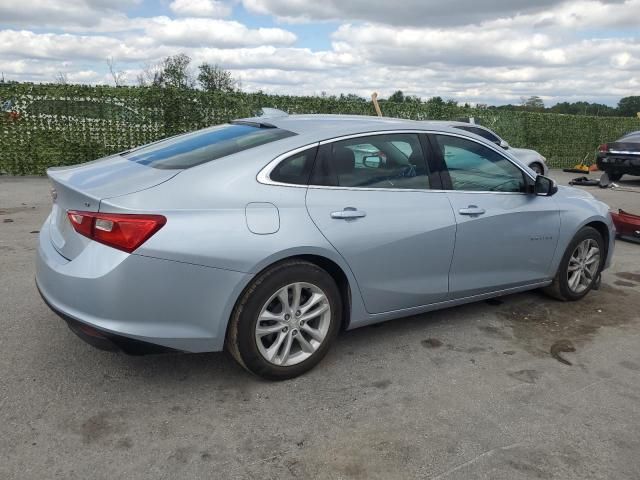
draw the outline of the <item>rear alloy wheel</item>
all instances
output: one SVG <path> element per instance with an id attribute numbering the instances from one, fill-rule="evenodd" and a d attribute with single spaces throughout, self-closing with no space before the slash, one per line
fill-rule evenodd
<path id="1" fill-rule="evenodd" d="M 265 360 L 275 365 L 286 366 L 296 365 L 311 357 L 322 344 L 326 337 L 331 323 L 331 308 L 326 294 L 318 286 L 308 283 L 297 282 L 285 286 L 272 295 L 265 303 L 258 317 L 255 328 L 256 343 L 259 351 Z"/>
<path id="2" fill-rule="evenodd" d="M 302 260 L 290 260 L 276 265 L 259 274 L 242 296 L 231 317 L 227 338 L 227 349 L 241 365 L 254 374 L 268 379 L 281 380 L 295 377 L 311 369 L 324 357 L 337 333 L 341 320 L 342 305 L 340 293 L 332 277 L 317 265 Z"/>
<path id="3" fill-rule="evenodd" d="M 598 282 L 604 259 L 604 241 L 600 233 L 592 227 L 585 227 L 580 230 L 566 250 L 553 283 L 549 287 L 545 288 L 545 292 L 558 299 L 572 301 L 582 299 Z"/>

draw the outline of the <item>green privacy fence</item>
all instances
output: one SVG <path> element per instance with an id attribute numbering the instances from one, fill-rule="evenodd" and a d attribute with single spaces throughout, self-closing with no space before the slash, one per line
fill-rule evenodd
<path id="1" fill-rule="evenodd" d="M 213 94 L 195 90 L 146 87 L 76 86 L 10 83 L 0 85 L 0 174 L 41 174 L 50 166 L 69 165 L 91 160 L 175 134 L 254 115 L 263 107 L 277 108 L 292 113 L 334 113 L 375 115 L 372 103 L 328 97 L 302 97 L 269 95 L 258 93 Z M 640 129 L 640 120 L 633 118 L 599 117 L 497 110 L 488 108 L 464 108 L 436 102 L 413 102 L 397 103 L 385 102 L 381 104 L 384 116 L 421 120 L 450 120 L 474 116 L 476 122 L 493 129 L 514 146 L 535 149 L 545 156 L 551 166 L 562 167 L 573 165 L 588 155 L 591 159 L 598 144 L 615 139 L 627 132 Z"/>

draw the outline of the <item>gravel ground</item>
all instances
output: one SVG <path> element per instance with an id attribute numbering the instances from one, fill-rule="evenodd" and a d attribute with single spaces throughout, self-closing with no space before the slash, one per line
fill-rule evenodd
<path id="1" fill-rule="evenodd" d="M 46 179 L 0 177 L 0 424 L 0 479 L 81 478 L 219 478 L 230 479 L 353 478 L 510 479 L 638 479 L 640 474 L 640 245 L 617 241 L 614 266 L 603 275 L 603 287 L 578 303 L 559 303 L 534 291 L 382 324 L 345 333 L 319 367 L 299 379 L 273 384 L 251 377 L 222 353 L 136 357 L 98 351 L 78 340 L 42 302 L 34 286 L 34 259 L 38 229 L 51 208 Z M 640 181 L 631 177 L 618 183 L 638 192 L 589 189 L 613 207 L 640 212 Z M 577 351 L 559 354 L 572 364 L 561 363 L 550 351 L 571 340 Z M 576 174 L 552 173 L 563 185 Z"/>

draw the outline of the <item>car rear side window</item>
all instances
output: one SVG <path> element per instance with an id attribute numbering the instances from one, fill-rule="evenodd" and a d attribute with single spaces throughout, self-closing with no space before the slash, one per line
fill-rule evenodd
<path id="1" fill-rule="evenodd" d="M 299 185 L 307 185 L 310 177 L 317 151 L 317 147 L 313 147 L 293 155 L 280 162 L 272 171 L 269 176 L 272 181 L 283 183 Z"/>
<path id="2" fill-rule="evenodd" d="M 225 124 L 173 137 L 145 146 L 132 150 L 122 155 L 126 158 L 141 164 L 160 169 L 185 169 L 226 156 L 295 135 L 293 132 L 273 127 L 263 127 L 251 124 Z"/>
<path id="3" fill-rule="evenodd" d="M 336 186 L 357 188 L 418 189 L 429 189 L 429 174 L 418 134 L 395 134 L 375 135 L 355 138 L 322 145 L 319 150 L 310 184 L 321 186 Z"/>

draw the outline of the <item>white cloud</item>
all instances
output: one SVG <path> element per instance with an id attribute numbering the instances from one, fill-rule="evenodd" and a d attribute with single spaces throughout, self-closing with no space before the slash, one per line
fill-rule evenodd
<path id="1" fill-rule="evenodd" d="M 166 56 L 184 52 L 192 58 L 194 66 L 202 62 L 218 63 L 242 80 L 243 89 L 292 94 L 355 93 L 367 96 L 376 89 L 383 97 L 400 88 L 407 94 L 429 97 L 437 95 L 462 101 L 489 103 L 517 102 L 521 96 L 540 95 L 549 103 L 567 100 L 597 100 L 615 104 L 620 97 L 640 92 L 640 33 L 636 24 L 640 14 L 640 0 L 613 1 L 583 0 L 516 0 L 458 1 L 454 4 L 431 0 L 408 0 L 392 3 L 380 0 L 305 2 L 298 0 L 241 0 L 248 10 L 290 19 L 339 20 L 328 46 L 312 49 L 306 34 L 300 39 L 286 28 L 257 28 L 232 19 L 221 19 L 238 0 L 175 0 L 167 5 L 173 16 L 127 16 L 127 11 L 138 0 L 23 0 L 30 9 L 41 8 L 30 16 L 13 6 L 0 5 L 0 18 L 6 28 L 0 30 L 0 68 L 8 79 L 51 81 L 60 70 L 72 81 L 92 83 L 110 81 L 104 59 L 113 56 L 119 69 L 126 71 L 128 81 L 133 83 L 142 65 L 156 63 Z"/>
<path id="2" fill-rule="evenodd" d="M 103 18 L 113 16 L 123 16 L 122 11 L 127 8 L 139 4 L 142 0 L 22 0 L 18 1 L 12 0 L 0 2 L 0 23 L 7 25 L 34 27 L 54 26 L 59 27 L 79 26 L 89 28 L 99 23 Z"/>
<path id="3" fill-rule="evenodd" d="M 405 0 L 401 3 L 387 0 L 324 0 L 320 2 L 293 0 L 241 0 L 247 10 L 256 13 L 273 15 L 284 21 L 300 21 L 325 20 L 348 21 L 353 20 L 366 21 L 390 25 L 437 26 L 474 24 L 504 18 L 544 11 L 556 6 L 572 5 L 571 0 L 457 0 L 453 2 L 444 2 L 440 0 Z M 602 0 L 594 3 L 619 4 L 625 0 Z"/>
<path id="4" fill-rule="evenodd" d="M 278 28 L 264 28 L 250 29 L 238 22 L 225 20 L 198 18 L 172 19 L 168 17 L 156 17 L 146 24 L 145 31 L 149 37 L 165 44 L 181 46 L 199 46 L 203 47 L 210 46 L 239 47 L 251 45 L 292 45 L 296 40 L 296 36 L 291 32 Z"/>
<path id="5" fill-rule="evenodd" d="M 232 9 L 229 5 L 217 0 L 174 0 L 169 6 L 170 8 L 176 15 L 190 17 L 225 17 L 231 14 Z"/>

